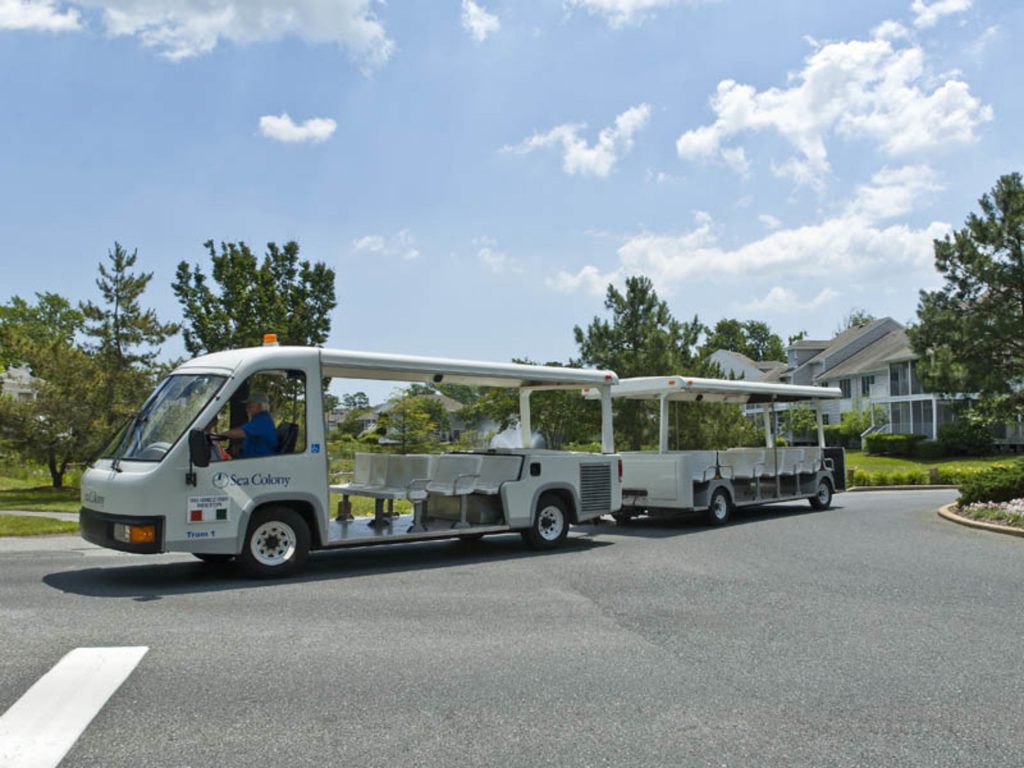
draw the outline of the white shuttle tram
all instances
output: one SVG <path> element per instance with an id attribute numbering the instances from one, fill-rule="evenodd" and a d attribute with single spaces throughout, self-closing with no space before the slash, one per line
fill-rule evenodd
<path id="1" fill-rule="evenodd" d="M 825 446 L 821 401 L 842 397 L 840 389 L 834 388 L 672 376 L 623 379 L 611 389 L 613 398 L 660 401 L 658 451 L 621 452 L 623 508 L 613 515 L 621 523 L 635 516 L 667 517 L 703 510 L 710 525 L 726 524 L 735 508 L 807 499 L 815 510 L 829 508 L 834 493 L 845 489 L 845 450 Z M 741 447 L 724 450 L 669 450 L 669 404 L 673 402 L 761 404 L 765 439 L 764 448 Z M 814 406 L 817 419 L 817 447 L 779 447 L 772 436 L 773 404 L 806 401 Z M 595 389 L 584 393 L 591 398 L 603 396 Z"/>
<path id="2" fill-rule="evenodd" d="M 184 363 L 165 379 L 82 479 L 81 531 L 86 540 L 109 548 L 137 553 L 188 552 L 205 561 L 236 560 L 247 574 L 258 577 L 284 576 L 302 567 L 308 551 L 517 532 L 534 548 L 552 548 L 564 542 L 570 525 L 618 511 L 621 505 L 621 465 L 613 447 L 611 387 L 618 382 L 614 372 L 420 357 L 277 345 L 264 346 L 209 354 Z M 348 482 L 331 485 L 322 382 L 329 378 L 371 379 L 518 388 L 523 448 L 428 455 L 356 454 L 355 474 Z M 600 394 L 602 419 L 602 454 L 530 449 L 530 393 L 539 390 L 584 388 Z M 209 436 L 245 422 L 242 404 L 250 392 L 269 392 L 279 415 L 277 452 L 267 456 L 222 460 Z M 330 492 L 375 498 L 377 512 L 373 518 L 351 519 L 342 503 L 336 513 L 330 505 Z M 394 517 L 383 508 L 398 498 L 412 502 L 414 513 Z"/>

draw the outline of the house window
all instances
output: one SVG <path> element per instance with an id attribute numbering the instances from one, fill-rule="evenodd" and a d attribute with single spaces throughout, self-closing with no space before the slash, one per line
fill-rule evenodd
<path id="1" fill-rule="evenodd" d="M 894 434 L 907 434 L 911 432 L 911 422 L 910 403 L 906 402 L 890 403 L 890 418 L 891 432 Z"/>
<path id="2" fill-rule="evenodd" d="M 909 369 L 907 363 L 898 363 L 890 366 L 890 396 L 905 396 L 910 394 Z"/>
<path id="3" fill-rule="evenodd" d="M 839 382 L 839 386 L 841 390 L 843 399 L 847 399 L 851 398 L 851 379 L 841 379 Z"/>
<path id="4" fill-rule="evenodd" d="M 861 379 L 861 395 L 864 397 L 869 397 L 871 393 L 871 388 L 874 383 L 874 374 L 869 376 L 863 376 Z"/>
<path id="5" fill-rule="evenodd" d="M 931 438 L 933 437 L 933 409 L 931 400 L 920 400 L 912 402 L 913 432 L 919 434 L 923 434 Z"/>

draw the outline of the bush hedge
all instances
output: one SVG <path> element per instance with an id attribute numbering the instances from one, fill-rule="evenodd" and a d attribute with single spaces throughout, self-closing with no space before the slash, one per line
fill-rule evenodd
<path id="1" fill-rule="evenodd" d="M 939 429 L 938 441 L 942 446 L 947 456 L 981 456 L 990 455 L 994 449 L 994 441 L 992 433 L 987 426 L 964 419 L 959 419 L 953 422 L 941 425 Z"/>
<path id="2" fill-rule="evenodd" d="M 858 468 L 853 470 L 852 481 L 853 486 L 888 486 L 911 485 L 927 485 L 931 482 L 928 470 L 924 469 L 920 470 L 868 471 Z"/>
<path id="3" fill-rule="evenodd" d="M 927 439 L 925 435 L 917 434 L 887 434 L 881 433 L 868 435 L 864 439 L 867 452 L 871 454 L 908 457 L 914 455 L 915 445 Z"/>
<path id="4" fill-rule="evenodd" d="M 997 464 L 988 469 L 965 476 L 959 481 L 961 493 L 958 503 L 962 506 L 978 502 L 1002 502 L 1024 497 L 1024 461 L 1018 460 L 1014 462 Z"/>
<path id="5" fill-rule="evenodd" d="M 823 429 L 826 443 L 827 446 L 833 446 L 859 450 L 861 447 L 859 434 L 852 434 L 841 425 L 825 425 Z"/>

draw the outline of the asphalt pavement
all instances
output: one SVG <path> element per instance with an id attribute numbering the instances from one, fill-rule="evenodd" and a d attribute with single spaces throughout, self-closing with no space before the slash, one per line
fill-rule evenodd
<path id="1" fill-rule="evenodd" d="M 1021 766 L 1024 750 L 1019 703 L 1024 699 L 1024 617 L 1020 596 L 1024 573 L 1024 540 L 958 526 L 938 517 L 935 509 L 955 499 L 949 490 L 837 495 L 834 509 L 814 513 L 806 503 L 739 512 L 733 525 L 711 529 L 696 520 L 576 527 L 565 549 L 538 555 L 513 536 L 315 554 L 301 577 L 281 582 L 254 582 L 182 555 L 132 556 L 97 549 L 72 536 L 0 541 L 0 713 L 4 711 L 68 652 L 80 647 L 145 646 L 150 649 L 73 746 L 62 766 L 475 766 Z"/>

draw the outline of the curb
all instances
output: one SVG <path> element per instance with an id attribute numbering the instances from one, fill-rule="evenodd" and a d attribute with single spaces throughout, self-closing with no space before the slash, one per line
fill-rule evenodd
<path id="1" fill-rule="evenodd" d="M 848 488 L 846 492 L 861 492 L 884 491 L 890 491 L 895 490 L 899 491 L 910 490 L 955 490 L 959 487 L 955 485 L 902 485 L 880 486 L 853 486 Z"/>
<path id="2" fill-rule="evenodd" d="M 955 513 L 956 504 L 950 504 L 938 509 L 938 514 L 942 517 L 953 522 L 966 526 L 1019 537 L 1024 537 L 1024 528 L 1018 528 L 966 518 Z"/>

